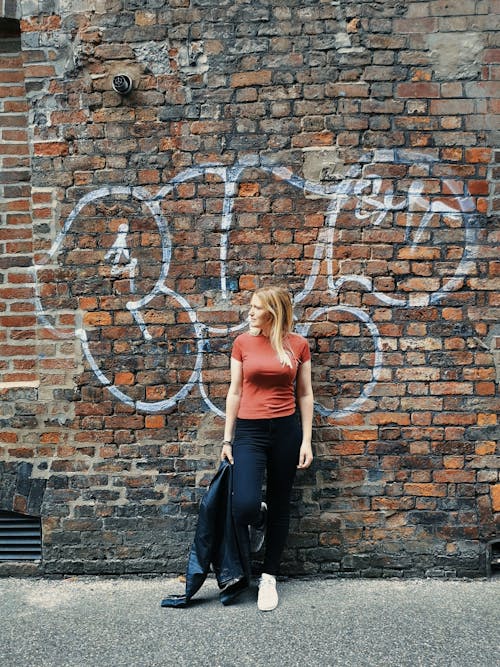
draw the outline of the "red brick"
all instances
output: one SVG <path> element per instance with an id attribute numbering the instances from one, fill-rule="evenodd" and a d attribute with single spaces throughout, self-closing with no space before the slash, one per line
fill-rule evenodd
<path id="1" fill-rule="evenodd" d="M 6 54 L 2 53 L 0 56 L 0 70 L 17 69 L 22 68 L 23 64 L 22 54 Z"/>
<path id="2" fill-rule="evenodd" d="M 258 71 L 253 71 L 236 73 L 231 76 L 231 86 L 235 88 L 253 86 L 265 85 L 270 85 L 272 74 L 270 70 L 260 70 Z"/>
<path id="3" fill-rule="evenodd" d="M 433 474 L 433 478 L 434 482 L 447 484 L 450 483 L 475 483 L 476 474 L 474 470 L 469 471 L 465 470 L 448 470 L 435 471 Z"/>
<path id="4" fill-rule="evenodd" d="M 446 469 L 459 469 L 463 468 L 464 464 L 464 457 L 457 455 L 452 455 L 448 456 L 443 456 L 443 464 Z"/>
<path id="5" fill-rule="evenodd" d="M 469 395 L 473 393 L 473 385 L 469 382 L 430 382 L 430 389 L 432 394 L 441 395 Z"/>
<path id="6" fill-rule="evenodd" d="M 130 372 L 116 372 L 114 378 L 114 382 L 118 385 L 131 385 L 135 384 L 135 375 Z"/>
<path id="7" fill-rule="evenodd" d="M 34 454 L 33 448 L 25 446 L 27 447 L 8 448 L 8 452 L 9 456 L 16 458 L 28 459 L 33 458 Z"/>
<path id="8" fill-rule="evenodd" d="M 496 391 L 496 386 L 495 382 L 475 382 L 475 390 L 478 395 L 482 396 L 495 395 Z"/>
<path id="9" fill-rule="evenodd" d="M 13 500 L 13 510 L 22 514 L 28 514 L 28 504 L 27 499 L 23 496 L 16 494 Z"/>
<path id="10" fill-rule="evenodd" d="M 0 442 L 11 443 L 17 443 L 18 441 L 18 437 L 17 433 L 13 432 L 2 432 L 4 433 L 0 433 Z"/>
<path id="11" fill-rule="evenodd" d="M 110 325 L 112 322 L 112 317 L 110 312 L 89 312 L 85 313 L 83 322 L 87 326 L 101 326 Z"/>
<path id="12" fill-rule="evenodd" d="M 500 49 L 490 48 L 492 49 L 486 49 L 483 53 L 483 62 L 486 63 L 500 63 Z"/>
<path id="13" fill-rule="evenodd" d="M 34 143 L 34 151 L 35 155 L 40 156 L 63 156 L 68 154 L 68 147 L 67 143 L 63 142 L 47 142 L 40 143 Z"/>
<path id="14" fill-rule="evenodd" d="M 327 97 L 334 97 L 361 98 L 369 96 L 369 84 L 361 82 L 341 82 L 337 83 L 331 83 L 326 85 L 325 92 Z"/>
<path id="15" fill-rule="evenodd" d="M 0 88 L 0 99 L 5 98 L 21 98 L 25 94 L 25 90 L 24 85 L 12 85 L 8 86 L 2 85 Z"/>
<path id="16" fill-rule="evenodd" d="M 494 512 L 500 512 L 500 484 L 496 484 L 491 486 L 490 493 L 491 491 L 491 498 L 492 508 Z"/>
<path id="17" fill-rule="evenodd" d="M 429 497 L 445 497 L 447 494 L 446 484 L 430 483 L 406 483 L 404 486 L 404 491 L 406 495 Z"/>
<path id="18" fill-rule="evenodd" d="M 403 98 L 436 98 L 440 97 L 439 84 L 427 82 L 414 82 L 410 83 L 401 83 L 396 86 L 396 96 Z"/>
<path id="19" fill-rule="evenodd" d="M 30 17 L 26 19 L 22 19 L 20 23 L 21 25 L 21 32 L 47 32 L 57 30 L 59 30 L 61 26 L 61 17 L 57 15 L 47 15 L 49 16 L 34 17 Z"/>
<path id="20" fill-rule="evenodd" d="M 465 158 L 467 162 L 472 163 L 483 163 L 488 164 L 491 160 L 492 152 L 491 148 L 483 147 L 474 147 L 466 149 L 465 154 Z"/>
<path id="21" fill-rule="evenodd" d="M 195 121 L 190 124 L 190 129 L 191 133 L 195 134 L 213 134 L 220 133 L 229 132 L 231 128 L 231 123 L 228 121 Z"/>
<path id="22" fill-rule="evenodd" d="M 1 68 L 2 64 L 0 60 L 0 85 L 4 83 L 19 83 L 24 81 L 24 75 L 22 70 L 13 69 L 9 70 L 2 70 Z"/>
<path id="23" fill-rule="evenodd" d="M 88 119 L 87 114 L 82 110 L 72 110 L 70 111 L 62 111 L 52 112 L 50 117 L 52 123 L 56 125 L 67 124 L 76 125 L 74 124 L 85 123 Z"/>
<path id="24" fill-rule="evenodd" d="M 258 183 L 243 183 L 239 185 L 238 196 L 241 197 L 252 197 L 259 196 L 260 188 Z"/>
<path id="25" fill-rule="evenodd" d="M 24 68 L 24 75 L 27 79 L 40 78 L 44 79 L 51 78 L 55 76 L 55 70 L 54 66 L 48 65 L 41 64 L 37 65 L 26 65 Z"/>
<path id="26" fill-rule="evenodd" d="M 165 419 L 164 415 L 147 415 L 145 419 L 145 427 L 148 429 L 154 429 L 163 428 L 165 425 Z"/>

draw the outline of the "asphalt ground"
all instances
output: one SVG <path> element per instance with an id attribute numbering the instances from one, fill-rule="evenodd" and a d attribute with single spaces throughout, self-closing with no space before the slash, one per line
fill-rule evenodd
<path id="1" fill-rule="evenodd" d="M 206 667 L 335 667 L 494 667 L 500 664 L 500 580 L 400 580 L 292 579 L 279 582 L 280 604 L 276 611 L 264 613 L 256 609 L 256 585 L 241 595 L 236 604 L 225 608 L 220 604 L 215 580 L 209 579 L 187 609 L 160 608 L 160 600 L 168 594 L 184 592 L 182 581 L 170 578 L 129 578 L 75 577 L 57 580 L 10 578 L 0 579 L 0 667 Z"/>

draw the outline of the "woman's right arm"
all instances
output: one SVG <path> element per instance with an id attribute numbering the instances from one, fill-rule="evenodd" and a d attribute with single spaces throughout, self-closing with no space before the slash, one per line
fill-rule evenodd
<path id="1" fill-rule="evenodd" d="M 233 439 L 236 420 L 241 398 L 242 382 L 243 375 L 241 362 L 231 357 L 231 380 L 226 399 L 226 412 L 224 434 L 224 440 L 231 444 Z M 232 448 L 230 444 L 224 444 L 221 454 L 221 460 L 227 459 L 231 463 L 233 463 Z"/>

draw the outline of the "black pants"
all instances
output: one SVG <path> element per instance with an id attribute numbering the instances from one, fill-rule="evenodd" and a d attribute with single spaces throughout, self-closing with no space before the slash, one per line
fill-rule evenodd
<path id="1" fill-rule="evenodd" d="M 291 491 L 296 473 L 302 436 L 301 426 L 297 414 L 289 416 L 269 419 L 237 419 L 233 447 L 234 468 L 233 473 L 233 514 L 242 543 L 248 548 L 248 525 L 259 522 L 264 476 L 266 472 L 266 500 L 268 507 L 268 521 L 266 537 L 266 547 L 263 571 L 274 575 L 278 573 L 279 566 L 289 529 Z"/>

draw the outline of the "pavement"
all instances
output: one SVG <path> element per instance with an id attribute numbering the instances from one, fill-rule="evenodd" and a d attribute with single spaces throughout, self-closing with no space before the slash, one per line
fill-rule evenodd
<path id="1" fill-rule="evenodd" d="M 160 600 L 168 594 L 183 593 L 182 580 L 168 577 L 139 578 L 72 577 L 58 580 L 10 578 L 0 579 L 0 667 L 312 667 L 493 667 L 500 664 L 500 579 L 482 580 L 454 580 L 290 579 L 279 582 L 280 604 L 275 611 L 264 613 L 256 609 L 256 586 L 244 592 L 233 606 L 225 607 L 219 603 L 216 581 L 209 578 L 187 609 L 160 608 Z"/>

